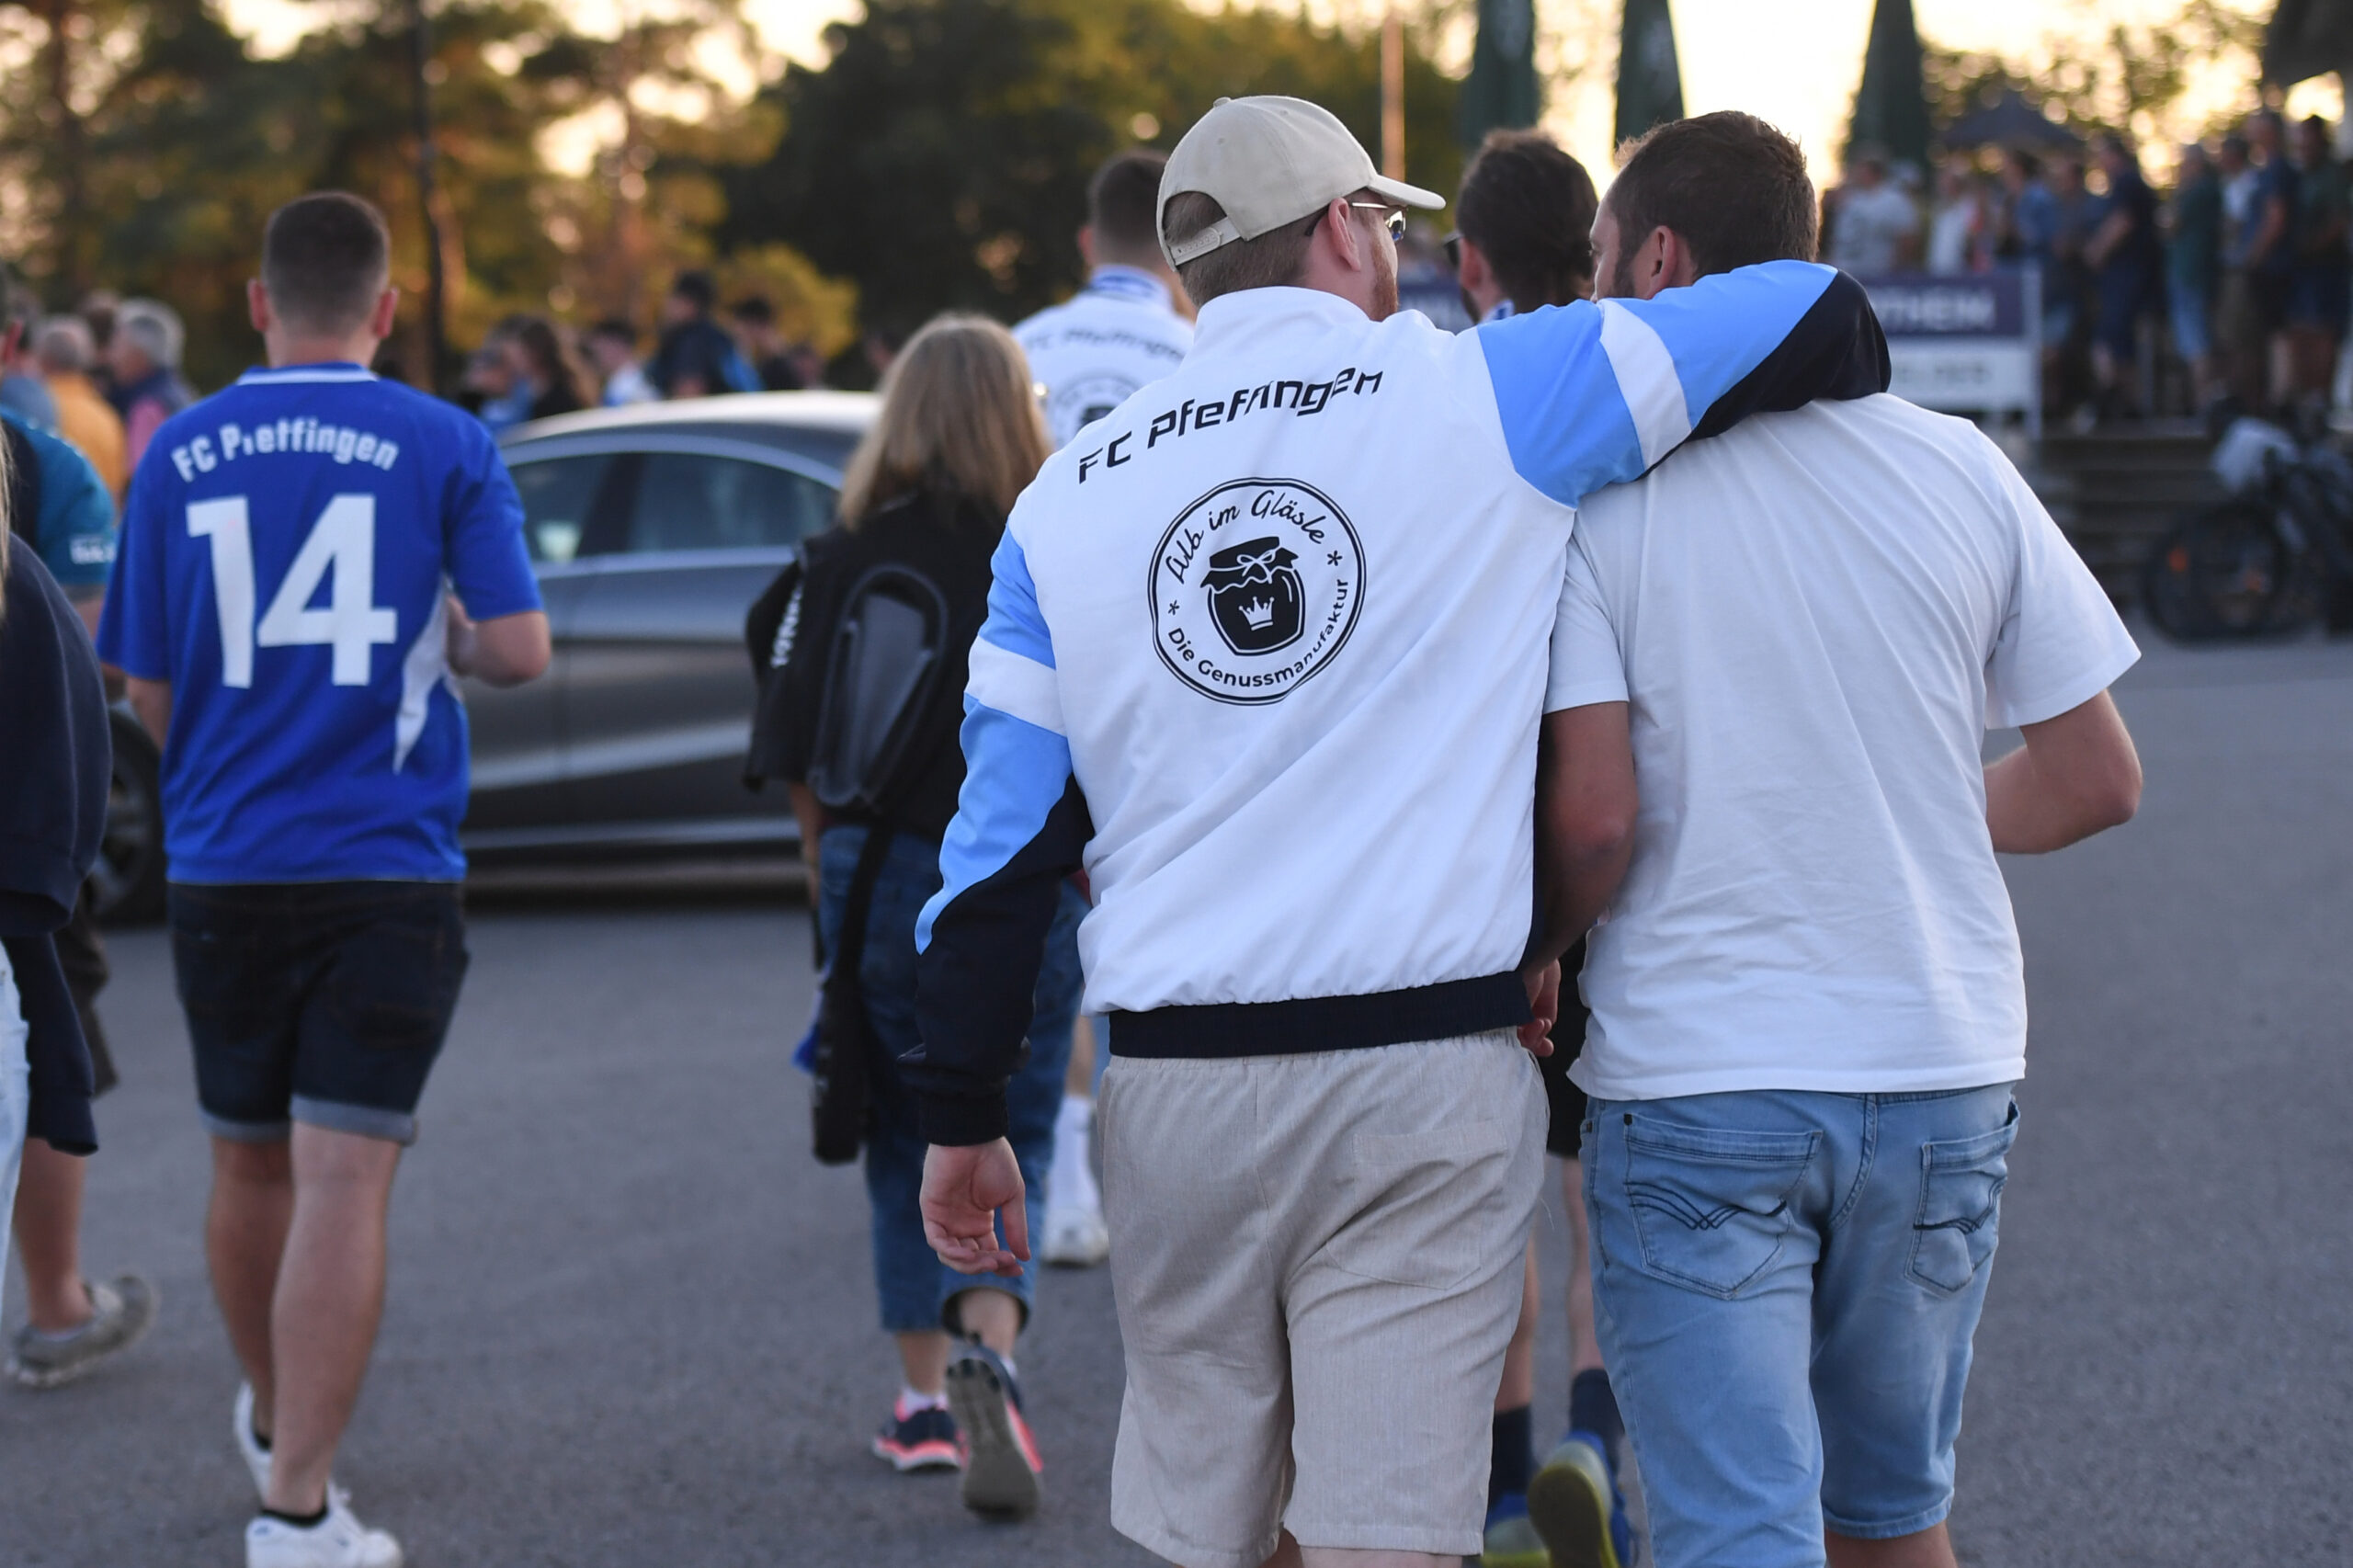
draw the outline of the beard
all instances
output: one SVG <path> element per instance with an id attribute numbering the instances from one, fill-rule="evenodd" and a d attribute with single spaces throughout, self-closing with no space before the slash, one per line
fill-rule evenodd
<path id="1" fill-rule="evenodd" d="M 1631 255 L 1621 250 L 1612 272 L 1610 293 L 1615 297 L 1624 299 L 1634 298 L 1636 294 Z"/>
<path id="2" fill-rule="evenodd" d="M 1400 307 L 1397 264 L 1393 246 L 1376 241 L 1373 245 L 1374 290 L 1370 319 L 1377 322 L 1384 320 L 1397 312 Z"/>

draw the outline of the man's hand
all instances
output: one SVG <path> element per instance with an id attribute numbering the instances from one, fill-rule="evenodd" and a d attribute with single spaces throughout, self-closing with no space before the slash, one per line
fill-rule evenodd
<path id="1" fill-rule="evenodd" d="M 1556 959 L 1540 970 L 1523 972 L 1522 978 L 1528 988 L 1532 1016 L 1530 1021 L 1518 1027 L 1519 1042 L 1534 1056 L 1544 1057 L 1552 1054 L 1554 1048 L 1549 1033 L 1558 1018 L 1562 969 Z"/>
<path id="2" fill-rule="evenodd" d="M 945 1265 L 961 1273 L 1016 1277 L 1031 1255 L 1028 1235 L 1024 1182 L 1009 1142 L 1002 1138 L 989 1143 L 964 1147 L 932 1145 L 926 1155 L 920 1204 L 926 1239 Z M 1001 1210 L 1004 1221 L 1004 1244 L 999 1245 L 995 1222 Z"/>

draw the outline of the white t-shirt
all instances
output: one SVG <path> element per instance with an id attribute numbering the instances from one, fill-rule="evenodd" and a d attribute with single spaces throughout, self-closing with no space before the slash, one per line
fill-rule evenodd
<path id="1" fill-rule="evenodd" d="M 1899 242 L 1918 231 L 1919 216 L 1912 199 L 1889 181 L 1873 187 L 1848 187 L 1841 193 L 1835 208 L 1827 257 L 1831 264 L 1858 276 L 1868 277 L 1893 271 L 1897 265 Z"/>
<path id="2" fill-rule="evenodd" d="M 1042 392 L 1048 425 L 1057 446 L 1067 444 L 1081 428 L 1110 413 L 1135 392 L 1176 369 L 1193 339 L 1193 325 L 1176 312 L 1166 285 L 1147 271 L 1124 266 L 1108 265 L 1095 268 L 1086 288 L 1068 301 L 1036 313 L 1014 328 Z"/>
<path id="3" fill-rule="evenodd" d="M 1640 803 L 1631 864 L 1614 905 L 1591 936 L 1583 987 L 1592 1019 L 1574 1079 L 1597 1098 L 1634 1099 L 1769 1088 L 1852 1093 L 1924 1091 L 2009 1082 L 2023 1075 L 2026 1020 L 2021 959 L 2010 905 L 1984 820 L 1981 731 L 2054 718 L 2099 694 L 2139 653 L 2087 569 L 1999 449 L 1971 425 L 1884 395 L 1759 417 L 1678 453 L 1641 481 L 1591 496 L 1578 517 L 1552 648 L 1547 710 L 1628 699 Z"/>

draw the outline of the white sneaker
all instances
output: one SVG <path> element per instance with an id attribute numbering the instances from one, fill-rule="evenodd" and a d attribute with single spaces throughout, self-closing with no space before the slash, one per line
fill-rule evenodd
<path id="1" fill-rule="evenodd" d="M 1042 1256 L 1048 1265 L 1085 1267 L 1101 1264 L 1108 1256 L 1110 1246 L 1107 1225 L 1098 1208 L 1071 1206 L 1048 1209 Z"/>
<path id="2" fill-rule="evenodd" d="M 245 1533 L 245 1568 L 400 1568 L 405 1559 L 396 1540 L 384 1530 L 365 1528 L 352 1515 L 345 1499 L 330 1489 L 326 1517 L 307 1528 L 265 1514 L 251 1520 Z"/>
<path id="3" fill-rule="evenodd" d="M 254 1394 L 249 1384 L 241 1383 L 233 1407 L 233 1423 L 236 1446 L 251 1474 L 258 1498 L 266 1503 L 272 1469 L 271 1453 L 257 1443 L 253 1427 Z"/>
<path id="4" fill-rule="evenodd" d="M 253 1424 L 254 1395 L 249 1384 L 241 1383 L 233 1412 L 233 1437 L 240 1455 L 244 1461 L 255 1484 L 258 1500 L 267 1505 L 272 1469 L 272 1452 L 260 1446 L 255 1435 Z M 347 1505 L 349 1494 L 347 1489 L 329 1480 L 329 1496 L 341 1504 Z"/>

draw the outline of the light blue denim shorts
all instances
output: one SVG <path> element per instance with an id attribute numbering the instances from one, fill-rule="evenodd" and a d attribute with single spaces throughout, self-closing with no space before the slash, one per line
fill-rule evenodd
<path id="1" fill-rule="evenodd" d="M 1934 1093 L 1869 1096 L 1768 1090 L 1590 1105 L 1583 1149 L 1598 1335 L 1641 1468 L 1659 1568 L 1735 1562 L 1745 1568 L 1821 1568 L 1824 1528 L 1853 1539 L 1892 1539 L 1932 1528 L 1949 1512 L 1962 1399 L 2018 1114 L 2007 1084 Z"/>

